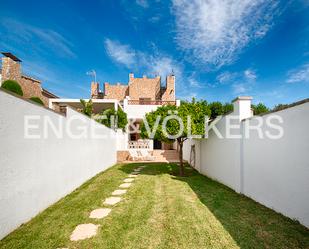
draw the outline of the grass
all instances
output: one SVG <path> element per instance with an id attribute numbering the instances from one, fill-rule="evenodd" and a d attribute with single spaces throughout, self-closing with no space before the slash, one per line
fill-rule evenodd
<path id="1" fill-rule="evenodd" d="M 191 248 L 290 248 L 309 248 L 309 230 L 297 223 L 263 206 L 200 174 L 187 166 L 186 170 L 187 177 L 177 177 L 172 174 L 178 171 L 177 165 L 165 164 L 148 164 L 136 181 L 124 196 L 124 200 L 115 206 L 109 216 L 101 220 L 93 220 L 88 218 L 90 211 L 102 206 L 102 200 L 109 196 L 120 185 L 122 181 L 138 164 L 130 164 L 126 165 L 117 165 L 93 178 L 75 191 L 44 211 L 0 241 L 0 248 L 27 248 L 36 249 L 59 248 L 63 247 L 91 249 L 100 248 Z M 93 238 L 78 242 L 70 242 L 69 238 L 76 225 L 83 223 L 93 223 L 101 225 L 97 235 Z"/>

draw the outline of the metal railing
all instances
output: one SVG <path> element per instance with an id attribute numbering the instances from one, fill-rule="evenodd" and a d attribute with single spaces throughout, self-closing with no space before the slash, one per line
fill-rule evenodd
<path id="1" fill-rule="evenodd" d="M 176 101 L 170 101 L 154 100 L 128 100 L 128 104 L 133 105 L 176 105 Z"/>
<path id="2" fill-rule="evenodd" d="M 150 145 L 150 141 L 148 140 L 141 140 L 139 141 L 128 141 L 128 149 L 151 149 Z"/>

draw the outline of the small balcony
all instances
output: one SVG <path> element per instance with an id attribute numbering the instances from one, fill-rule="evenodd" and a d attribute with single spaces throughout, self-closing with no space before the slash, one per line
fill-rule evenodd
<path id="1" fill-rule="evenodd" d="M 128 141 L 128 149 L 142 149 L 153 150 L 153 141 L 151 140 L 145 139 L 141 140 L 143 139 L 136 141 Z"/>
<path id="2" fill-rule="evenodd" d="M 170 101 L 154 100 L 143 100 L 139 99 L 141 100 L 128 100 L 128 104 L 131 105 L 176 105 L 176 101 Z"/>

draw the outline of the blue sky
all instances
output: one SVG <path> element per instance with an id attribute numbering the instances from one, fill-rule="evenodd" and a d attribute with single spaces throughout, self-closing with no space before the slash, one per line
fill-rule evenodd
<path id="1" fill-rule="evenodd" d="M 118 82 L 127 83 L 129 72 L 133 71 L 136 76 L 160 74 L 165 82 L 165 75 L 173 71 L 176 76 L 176 96 L 181 99 L 189 99 L 193 97 L 210 101 L 217 100 L 227 102 L 240 95 L 250 95 L 254 97 L 254 103 L 263 102 L 269 106 L 281 103 L 289 103 L 309 97 L 309 0 L 281 1 L 247 0 L 204 0 L 174 0 L 170 1 L 150 0 L 123 1 L 119 0 L 83 1 L 28 1 L 2 0 L 0 12 L 0 50 L 12 52 L 22 60 L 24 73 L 41 79 L 44 87 L 62 97 L 76 98 L 89 97 L 91 77 L 85 73 L 93 68 L 97 73 L 97 79 L 102 84 L 106 82 L 114 83 Z"/>

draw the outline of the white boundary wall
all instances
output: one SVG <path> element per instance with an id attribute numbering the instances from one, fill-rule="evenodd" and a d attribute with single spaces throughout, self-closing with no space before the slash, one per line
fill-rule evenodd
<path id="1" fill-rule="evenodd" d="M 228 186 L 238 192 L 246 195 L 258 202 L 293 219 L 300 221 L 304 225 L 309 227 L 309 126 L 309 101 L 302 104 L 277 112 L 262 116 L 263 121 L 271 115 L 279 115 L 283 120 L 284 137 L 275 141 L 264 136 L 264 139 L 259 139 L 256 131 L 250 132 L 250 138 L 238 139 L 220 139 L 211 131 L 208 139 L 196 140 L 186 140 L 184 148 L 184 159 L 189 161 L 190 157 L 190 149 L 192 143 L 201 144 L 195 148 L 200 147 L 200 152 L 196 152 L 196 162 L 201 162 L 195 166 L 200 172 Z M 217 124 L 217 128 L 224 136 L 225 132 L 225 120 L 228 114 Z M 246 121 L 252 123 L 256 122 L 256 117 L 243 120 L 242 125 L 243 127 Z M 235 133 L 243 134 L 243 130 L 234 129 Z M 264 135 L 266 130 L 270 129 L 264 125 L 262 128 Z"/>
<path id="2" fill-rule="evenodd" d="M 0 91 L 0 211 L 0 239 L 24 223 L 52 204 L 71 192 L 92 177 L 116 163 L 116 136 L 112 136 L 114 131 L 71 109 L 67 110 L 67 118 L 45 108 Z M 38 127 L 32 130 L 33 134 L 42 133 L 43 124 L 41 120 L 46 116 L 55 124 L 61 121 L 63 126 L 67 125 L 71 117 L 78 118 L 71 123 L 72 131 L 79 131 L 79 125 L 86 124 L 87 128 L 92 124 L 98 134 L 108 136 L 99 139 L 89 138 L 72 139 L 65 135 L 63 139 L 58 139 L 54 134 L 45 139 L 24 139 L 24 115 L 36 115 L 40 120 Z M 39 123 L 32 120 L 31 124 Z"/>

